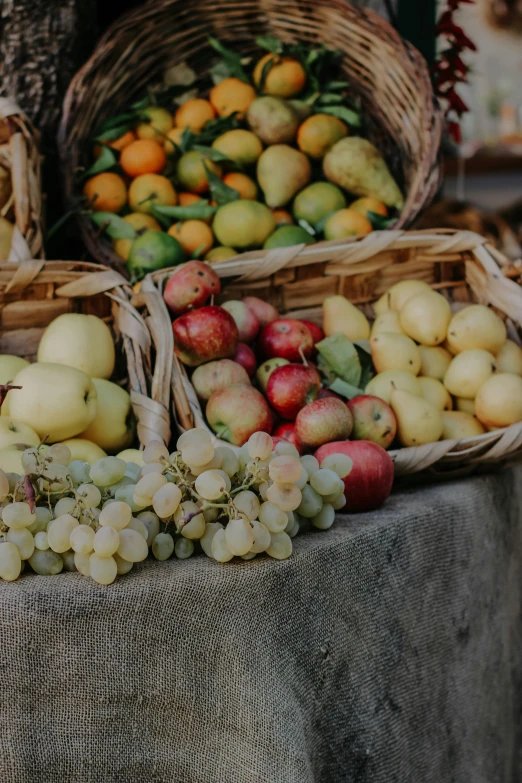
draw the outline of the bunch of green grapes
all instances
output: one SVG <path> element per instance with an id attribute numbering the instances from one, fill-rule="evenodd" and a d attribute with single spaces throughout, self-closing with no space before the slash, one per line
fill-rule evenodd
<path id="1" fill-rule="evenodd" d="M 347 455 L 330 455 L 321 464 L 312 456 L 301 457 L 291 443 L 279 442 L 274 449 L 271 436 L 258 431 L 237 453 L 227 446 L 214 447 L 209 431 L 197 428 L 185 432 L 178 440 L 178 450 L 170 454 L 161 441 L 152 441 L 143 452 L 144 467 L 113 457 L 104 457 L 93 464 L 71 459 L 71 452 L 64 444 L 28 449 L 23 454 L 24 475 L 0 473 L 0 577 L 8 581 L 16 580 L 27 563 L 37 574 L 46 575 L 75 570 L 101 584 L 110 585 L 118 574 L 128 573 L 135 563 L 145 560 L 150 548 L 156 560 L 166 560 L 174 554 L 184 560 L 199 550 L 222 564 L 236 556 L 249 560 L 264 552 L 278 560 L 291 556 L 293 537 L 310 525 L 326 531 L 333 523 L 336 511 L 345 505 L 343 479 L 353 467 Z"/>

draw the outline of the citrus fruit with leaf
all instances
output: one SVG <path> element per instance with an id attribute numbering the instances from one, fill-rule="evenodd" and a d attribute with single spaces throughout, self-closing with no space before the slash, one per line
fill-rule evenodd
<path id="1" fill-rule="evenodd" d="M 186 129 L 182 128 L 174 127 L 166 134 L 166 138 L 164 140 L 164 148 L 167 156 L 169 157 L 177 154 L 176 144 L 180 148 L 182 144 L 182 138 L 183 134 Z"/>
<path id="2" fill-rule="evenodd" d="M 291 98 L 299 94 L 303 89 L 307 80 L 307 74 L 302 64 L 296 59 L 289 57 L 282 57 L 273 53 L 269 53 L 260 59 L 255 68 L 253 76 L 255 85 L 265 94 L 283 98 Z"/>
<path id="3" fill-rule="evenodd" d="M 347 209 L 342 209 L 330 216 L 327 220 L 324 227 L 324 234 L 326 239 L 331 240 L 354 236 L 366 235 L 372 232 L 372 225 L 367 217 L 361 213 Z"/>
<path id="4" fill-rule="evenodd" d="M 165 109 L 160 107 L 153 106 L 145 108 L 142 112 L 148 119 L 137 126 L 136 132 L 139 139 L 155 139 L 161 143 L 164 137 L 173 126 L 173 120 L 171 114 Z"/>
<path id="5" fill-rule="evenodd" d="M 275 221 L 272 213 L 268 207 L 260 202 L 247 200 L 237 200 L 224 205 L 218 209 L 213 222 L 213 231 L 219 243 L 224 246 L 245 249 L 251 247 L 260 247 L 275 229 Z"/>
<path id="6" fill-rule="evenodd" d="M 221 176 L 221 167 L 201 152 L 196 150 L 192 150 L 182 155 L 177 164 L 177 177 L 182 186 L 188 190 L 195 193 L 203 193 L 209 190 L 209 184 L 207 172 L 207 168 L 219 177 Z"/>
<path id="7" fill-rule="evenodd" d="M 237 191 L 240 199 L 256 200 L 258 193 L 258 189 L 256 184 L 253 179 L 240 172 L 230 172 L 223 177 L 223 182 L 229 187 Z"/>
<path id="8" fill-rule="evenodd" d="M 326 114 L 314 114 L 304 121 L 299 128 L 297 136 L 297 143 L 302 152 L 314 159 L 322 159 L 331 147 L 338 141 L 348 135 L 348 128 L 346 124 L 336 117 Z"/>
<path id="9" fill-rule="evenodd" d="M 295 223 L 293 218 L 291 214 L 287 210 L 281 209 L 272 210 L 276 225 L 276 226 L 285 225 L 294 225 Z"/>
<path id="10" fill-rule="evenodd" d="M 152 215 L 142 213 L 134 212 L 127 215 L 122 218 L 125 222 L 131 225 L 137 232 L 142 233 L 148 229 L 150 230 L 161 231 L 161 227 Z M 113 248 L 116 254 L 120 256 L 124 261 L 128 260 L 129 253 L 134 239 L 123 238 L 113 240 Z"/>
<path id="11" fill-rule="evenodd" d="M 189 256 L 197 252 L 198 256 L 203 256 L 209 251 L 214 242 L 214 236 L 212 231 L 208 224 L 201 220 L 194 219 L 190 219 L 176 223 L 169 228 L 168 233 L 178 241 Z"/>
<path id="12" fill-rule="evenodd" d="M 133 178 L 145 174 L 153 173 L 158 173 L 164 168 L 166 161 L 166 154 L 163 146 L 159 142 L 152 139 L 139 139 L 127 145 L 122 151 L 120 158 L 120 164 L 125 173 Z"/>
<path id="13" fill-rule="evenodd" d="M 302 227 L 298 226 L 281 226 L 264 242 L 263 249 L 270 249 L 282 247 L 286 247 L 301 244 L 312 244 L 316 241 L 314 237 Z"/>
<path id="14" fill-rule="evenodd" d="M 133 241 L 128 260 L 128 267 L 134 277 L 140 278 L 153 271 L 182 263 L 186 260 L 186 254 L 181 245 L 173 236 L 160 231 L 148 230 Z"/>
<path id="15" fill-rule="evenodd" d="M 222 246 L 218 246 L 213 248 L 205 255 L 204 260 L 212 263 L 216 263 L 224 261 L 237 255 L 237 251 L 233 248 Z"/>
<path id="16" fill-rule="evenodd" d="M 253 86 L 235 77 L 231 77 L 225 79 L 214 86 L 210 92 L 210 101 L 217 114 L 221 116 L 227 116 L 238 111 L 242 116 L 256 97 L 256 93 Z"/>
<path id="17" fill-rule="evenodd" d="M 116 213 L 120 211 L 127 202 L 127 190 L 124 180 L 118 175 L 112 172 L 103 172 L 88 179 L 84 185 L 83 192 L 88 202 L 88 208 L 97 211 L 102 211 Z"/>
<path id="18" fill-rule="evenodd" d="M 134 179 L 129 188 L 129 204 L 132 210 L 137 212 L 148 213 L 152 212 L 153 205 L 160 206 L 172 206 L 177 204 L 177 194 L 171 182 L 164 176 L 157 174 L 145 174 Z"/>
<path id="19" fill-rule="evenodd" d="M 221 134 L 212 144 L 212 148 L 218 151 L 224 155 L 229 159 L 241 165 L 250 165 L 255 163 L 263 151 L 263 146 L 261 141 L 257 135 L 251 131 L 243 129 L 234 129 Z"/>
<path id="20" fill-rule="evenodd" d="M 300 192 L 295 198 L 293 204 L 293 213 L 296 220 L 303 220 L 315 228 L 319 222 L 332 213 L 345 208 L 348 204 L 342 191 L 336 186 L 327 182 L 316 182 L 309 185 Z"/>
<path id="21" fill-rule="evenodd" d="M 183 129 L 188 128 L 194 132 L 201 131 L 207 122 L 215 118 L 215 110 L 209 101 L 201 98 L 193 98 L 188 100 L 179 107 L 175 115 L 175 125 L 179 128 Z"/>
<path id="22" fill-rule="evenodd" d="M 102 146 L 107 146 L 114 150 L 121 152 L 124 148 L 137 139 L 134 131 L 130 130 L 113 140 L 104 140 L 103 138 L 99 140 L 99 144 L 95 145 L 93 153 L 94 158 L 98 158 L 102 150 Z"/>
<path id="23" fill-rule="evenodd" d="M 368 213 L 371 212 L 384 217 L 388 217 L 388 209 L 384 203 L 375 198 L 369 197 L 363 197 L 355 201 L 349 206 L 350 210 L 360 212 L 368 217 Z"/>

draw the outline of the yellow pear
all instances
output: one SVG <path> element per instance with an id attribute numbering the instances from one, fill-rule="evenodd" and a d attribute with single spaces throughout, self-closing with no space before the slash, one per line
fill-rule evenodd
<path id="1" fill-rule="evenodd" d="M 428 346 L 436 346 L 443 342 L 446 337 L 447 329 L 452 316 L 449 303 L 442 295 L 431 291 L 410 297 L 400 310 L 400 325 L 403 332 L 419 343 Z"/>
<path id="2" fill-rule="evenodd" d="M 449 366 L 444 378 L 444 384 L 450 393 L 458 397 L 473 399 L 484 382 L 494 373 L 496 368 L 495 357 L 486 350 L 474 349 L 464 351 L 456 355 Z"/>
<path id="3" fill-rule="evenodd" d="M 507 334 L 505 325 L 501 318 L 491 309 L 483 305 L 476 304 L 466 307 L 455 314 L 452 318 L 448 327 L 447 342 L 454 353 L 460 353 L 465 350 L 478 349 L 486 350 L 496 356 L 506 341 Z"/>
<path id="4" fill-rule="evenodd" d="M 451 397 L 447 390 L 441 382 L 435 379 L 428 377 L 419 377 L 418 379 L 422 389 L 422 396 L 435 407 L 438 411 L 450 411 L 453 407 L 453 402 Z"/>
<path id="5" fill-rule="evenodd" d="M 522 375 L 522 349 L 514 342 L 508 339 L 497 354 L 496 359 L 496 367 L 498 372 L 507 372 Z"/>
<path id="6" fill-rule="evenodd" d="M 390 403 L 392 391 L 395 389 L 407 391 L 411 394 L 422 397 L 422 389 L 418 378 L 406 371 L 402 370 L 388 370 L 378 374 L 366 385 L 365 393 L 380 398 L 389 404 Z"/>
<path id="7" fill-rule="evenodd" d="M 391 396 L 391 405 L 397 420 L 399 439 L 403 446 L 413 447 L 439 440 L 442 434 L 443 426 L 440 412 L 430 403 L 421 397 L 415 396 L 406 391 L 394 390 Z"/>
<path id="8" fill-rule="evenodd" d="M 486 427 L 506 427 L 522 420 L 522 378 L 518 375 L 510 373 L 498 373 L 490 377 L 479 389 L 475 401 L 476 416 Z"/>
<path id="9" fill-rule="evenodd" d="M 446 340 L 442 343 L 441 347 L 448 352 L 451 356 L 456 356 L 457 352 L 449 343 L 447 337 Z"/>
<path id="10" fill-rule="evenodd" d="M 468 413 L 460 411 L 443 411 L 441 414 L 443 425 L 442 439 L 455 439 L 460 440 L 483 434 L 485 430 L 484 426 L 473 416 Z"/>
<path id="11" fill-rule="evenodd" d="M 365 340 L 369 338 L 370 334 L 370 325 L 365 315 L 352 304 L 343 295 L 334 295 L 326 298 L 323 303 L 323 330 L 327 336 L 337 333 L 344 333 L 351 341 Z"/>
<path id="12" fill-rule="evenodd" d="M 421 364 L 420 375 L 442 381 L 452 359 L 452 355 L 444 348 L 440 346 L 428 346 L 420 345 L 419 349 L 421 356 Z"/>
<path id="13" fill-rule="evenodd" d="M 424 293 L 431 293 L 433 289 L 426 283 L 419 280 L 402 280 L 392 286 L 388 291 L 389 301 L 389 309 L 399 312 L 408 300 L 414 296 Z"/>
<path id="14" fill-rule="evenodd" d="M 389 303 L 389 293 L 388 291 L 381 295 L 381 296 L 373 305 L 373 309 L 376 316 L 389 311 L 390 310 Z"/>
<path id="15" fill-rule="evenodd" d="M 456 397 L 455 404 L 457 411 L 468 413 L 470 415 L 475 416 L 475 400 L 461 397 Z"/>
<path id="16" fill-rule="evenodd" d="M 421 359 L 418 347 L 412 339 L 402 334 L 387 332 L 381 332 L 370 339 L 371 352 L 374 365 L 378 373 L 393 369 L 400 369 L 405 370 L 414 375 L 418 375 L 421 364 Z"/>
<path id="17" fill-rule="evenodd" d="M 392 310 L 379 314 L 372 325 L 371 337 L 380 332 L 386 332 L 405 333 L 401 327 L 398 313 Z"/>

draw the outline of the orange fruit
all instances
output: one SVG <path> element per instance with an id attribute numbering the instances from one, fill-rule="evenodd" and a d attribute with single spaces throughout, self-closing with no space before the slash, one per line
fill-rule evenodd
<path id="1" fill-rule="evenodd" d="M 291 214 L 287 211 L 283 209 L 276 209 L 272 211 L 275 220 L 276 226 L 287 225 L 294 225 L 294 221 Z"/>
<path id="2" fill-rule="evenodd" d="M 178 204 L 183 207 L 192 205 L 202 200 L 202 197 L 196 194 L 188 192 L 182 192 L 178 194 Z"/>
<path id="3" fill-rule="evenodd" d="M 168 131 L 164 140 L 164 148 L 167 156 L 171 156 L 176 154 L 176 149 L 174 145 L 180 146 L 182 142 L 182 135 L 185 129 L 181 128 L 175 127 Z"/>
<path id="4" fill-rule="evenodd" d="M 233 77 L 223 80 L 212 88 L 210 95 L 210 101 L 217 114 L 221 116 L 227 116 L 235 112 L 245 113 L 250 105 L 256 99 L 256 93 L 253 87 L 237 78 Z"/>
<path id="5" fill-rule="evenodd" d="M 188 190 L 195 193 L 205 193 L 209 188 L 207 173 L 205 166 L 218 176 L 221 176 L 221 167 L 212 161 L 199 151 L 192 150 L 182 155 L 177 164 L 177 174 L 179 182 Z"/>
<path id="6" fill-rule="evenodd" d="M 127 202 L 127 191 L 125 183 L 119 175 L 109 172 L 103 172 L 87 180 L 84 186 L 83 192 L 89 202 L 88 207 L 95 211 L 104 211 L 116 213 L 120 211 Z"/>
<path id="7" fill-rule="evenodd" d="M 200 220 L 189 220 L 191 219 L 172 225 L 167 232 L 179 242 L 189 256 L 198 250 L 201 255 L 207 254 L 214 242 L 214 236 L 212 231 L 206 223 Z"/>
<path id="8" fill-rule="evenodd" d="M 295 96 L 302 91 L 306 83 L 307 76 L 305 70 L 299 61 L 290 57 L 281 57 L 272 53 L 268 53 L 256 65 L 253 76 L 256 86 L 260 88 L 264 66 L 270 61 L 274 61 L 268 72 L 264 83 L 262 89 L 265 94 L 283 98 L 290 98 Z"/>
<path id="9" fill-rule="evenodd" d="M 187 101 L 179 107 L 175 115 L 175 125 L 179 128 L 184 129 L 188 127 L 193 131 L 201 131 L 207 122 L 215 118 L 215 112 L 213 107 L 209 101 L 201 98 L 194 98 Z"/>
<path id="10" fill-rule="evenodd" d="M 234 189 L 238 192 L 241 199 L 256 200 L 257 196 L 257 187 L 255 182 L 249 177 L 239 172 L 230 172 L 223 178 L 223 182 L 228 186 Z"/>
<path id="11" fill-rule="evenodd" d="M 315 159 L 321 159 L 336 142 L 348 135 L 348 128 L 344 122 L 334 116 L 327 114 L 316 114 L 306 119 L 299 128 L 297 138 L 298 145 L 302 152 Z"/>
<path id="12" fill-rule="evenodd" d="M 129 130 L 121 136 L 113 140 L 106 140 L 100 139 L 100 144 L 95 145 L 94 150 L 94 157 L 98 158 L 102 150 L 102 146 L 107 146 L 117 151 L 121 151 L 132 142 L 136 140 L 136 136 L 133 130 Z"/>
<path id="13" fill-rule="evenodd" d="M 151 213 L 152 204 L 164 206 L 171 206 L 177 204 L 177 194 L 171 183 L 166 177 L 156 174 L 143 174 L 135 179 L 131 184 L 129 190 L 129 204 L 133 211 L 143 213 Z"/>
<path id="14" fill-rule="evenodd" d="M 329 240 L 338 239 L 346 237 L 366 235 L 372 232 L 373 228 L 367 217 L 361 213 L 346 208 L 333 213 L 326 222 L 324 230 L 325 238 Z"/>
<path id="15" fill-rule="evenodd" d="M 372 212 L 384 217 L 388 217 L 388 209 L 384 203 L 375 198 L 369 197 L 364 197 L 353 202 L 349 207 L 350 210 L 356 211 L 368 216 L 368 212 Z"/>
<path id="16" fill-rule="evenodd" d="M 161 231 L 161 227 L 152 215 L 137 212 L 133 212 L 123 217 L 123 220 L 133 226 L 139 234 L 146 230 L 150 230 Z M 134 240 L 123 238 L 121 239 L 113 240 L 113 248 L 116 254 L 120 256 L 123 260 L 127 261 L 129 256 L 131 246 Z"/>
<path id="17" fill-rule="evenodd" d="M 159 107 L 151 106 L 142 111 L 149 118 L 149 122 L 143 122 L 136 127 L 136 132 L 139 139 L 154 139 L 162 143 L 165 136 L 173 125 L 173 119 L 171 115 L 166 109 Z"/>
<path id="18" fill-rule="evenodd" d="M 120 164 L 126 174 L 133 178 L 145 174 L 160 172 L 164 168 L 166 161 L 166 154 L 164 148 L 158 142 L 151 139 L 139 139 L 126 146 L 122 152 L 120 159 Z"/>

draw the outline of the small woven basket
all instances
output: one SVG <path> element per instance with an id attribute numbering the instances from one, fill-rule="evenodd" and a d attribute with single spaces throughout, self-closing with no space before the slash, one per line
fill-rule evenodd
<path id="1" fill-rule="evenodd" d="M 10 194 L 7 202 L 0 207 L 0 215 L 14 223 L 14 229 L 11 250 L 7 261 L 10 263 L 28 259 L 44 258 L 40 168 L 39 135 L 20 108 L 14 102 L 0 97 L 0 174 L 10 179 Z"/>
<path id="2" fill-rule="evenodd" d="M 370 137 L 384 155 L 405 194 L 405 205 L 395 227 L 407 227 L 435 195 L 440 179 L 439 155 L 442 116 L 434 101 L 426 62 L 417 50 L 401 39 L 387 21 L 370 10 L 357 8 L 342 0 L 289 0 L 283 3 L 278 0 L 222 0 L 218 3 L 213 0 L 154 0 L 121 17 L 102 38 L 91 58 L 72 80 L 65 99 L 59 137 L 67 197 L 72 204 L 78 203 L 76 172 L 89 164 L 93 133 L 100 124 L 123 109 L 143 94 L 148 86 L 162 82 L 164 73 L 173 66 L 186 62 L 203 78 L 207 76 L 215 54 L 208 44 L 208 36 L 212 35 L 244 55 L 255 54 L 255 37 L 272 35 L 291 43 L 323 44 L 343 51 L 342 71 L 361 99 Z M 83 238 L 92 256 L 107 265 L 123 270 L 124 265 L 107 240 L 86 216 L 79 216 Z"/>
<path id="3" fill-rule="evenodd" d="M 95 315 L 103 319 L 110 327 L 115 340 L 117 359 L 113 380 L 129 390 L 138 425 L 137 432 L 140 444 L 143 448 L 150 440 L 161 438 L 167 445 L 170 440 L 169 408 L 162 404 L 151 368 L 151 331 L 130 303 L 129 298 L 132 292 L 125 279 L 115 271 L 91 263 L 31 260 L 22 262 L 14 268 L 11 264 L 0 264 L 0 353 L 17 355 L 35 362 L 39 342 L 44 330 L 53 319 L 64 313 L 75 312 Z"/>
<path id="4" fill-rule="evenodd" d="M 491 306 L 505 319 L 510 339 L 522 344 L 522 289 L 514 282 L 506 278 L 500 270 L 507 260 L 483 238 L 473 233 L 443 230 L 432 232 L 412 232 L 392 231 L 378 232 L 350 243 L 326 242 L 311 246 L 273 250 L 266 254 L 249 253 L 213 267 L 222 279 L 223 290 L 220 301 L 254 295 L 273 304 L 280 313 L 321 323 L 321 305 L 326 295 L 341 294 L 360 307 L 369 318 L 373 317 L 373 303 L 392 285 L 402 279 L 418 279 L 426 282 L 456 305 L 475 302 Z M 506 428 L 461 441 L 444 440 L 413 448 L 403 448 L 391 452 L 397 477 L 429 470 L 445 475 L 476 468 L 480 464 L 498 463 L 522 456 L 522 422 Z M 156 359 L 164 364 L 172 378 L 173 411 L 179 427 L 182 431 L 193 426 L 207 427 L 200 404 L 183 365 L 170 352 L 170 344 L 157 346 Z M 158 271 L 144 280 L 143 288 L 161 291 L 173 269 Z M 164 319 L 169 317 L 165 306 Z"/>

